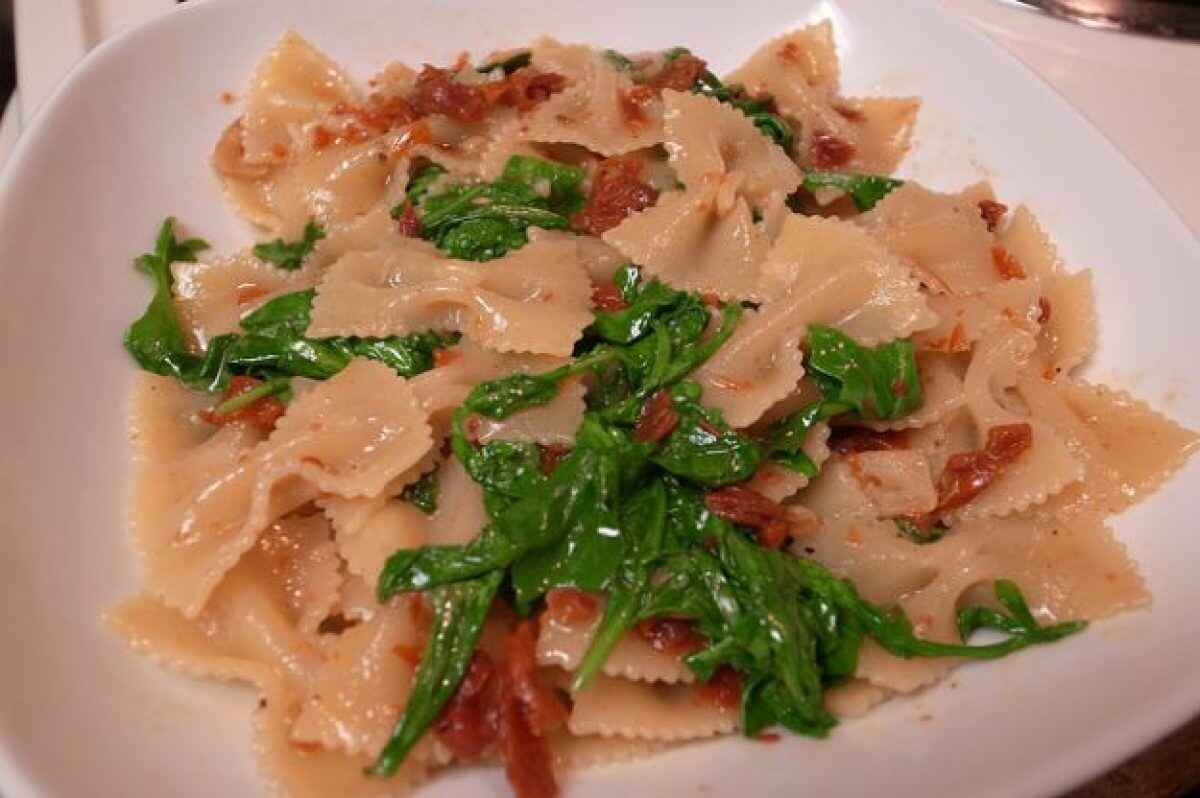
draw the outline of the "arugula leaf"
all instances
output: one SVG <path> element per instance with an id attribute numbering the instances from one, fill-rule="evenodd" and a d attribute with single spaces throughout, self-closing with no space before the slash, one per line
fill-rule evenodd
<path id="1" fill-rule="evenodd" d="M 709 96 L 722 103 L 730 105 L 749 117 L 759 131 L 787 152 L 791 152 L 794 145 L 794 134 L 789 124 L 780 116 L 772 112 L 774 101 L 770 95 L 748 96 L 741 85 L 725 85 L 713 72 L 705 70 L 697 79 L 691 91 Z M 674 60 L 669 54 L 674 53 L 675 58 L 688 52 L 685 48 L 678 48 L 668 52 L 668 60 Z"/>
<path id="2" fill-rule="evenodd" d="M 220 362 L 190 354 L 187 339 L 175 310 L 172 298 L 173 276 L 170 267 L 173 262 L 196 262 L 198 252 L 208 248 L 207 241 L 195 238 L 178 241 L 175 235 L 175 218 L 167 217 L 160 227 L 153 252 L 143 254 L 134 261 L 135 267 L 153 280 L 154 293 L 143 315 L 130 325 L 124 336 L 124 346 L 142 369 L 159 375 L 175 377 L 191 387 L 212 390 L 223 387 L 218 378 Z"/>
<path id="3" fill-rule="evenodd" d="M 622 509 L 620 527 L 625 535 L 625 557 L 613 574 L 612 580 L 608 586 L 605 612 L 593 635 L 588 649 L 576 670 L 571 689 L 577 692 L 590 684 L 624 634 L 637 623 L 648 590 L 655 561 L 661 552 L 665 541 L 668 503 L 666 483 L 656 479 L 631 497 Z"/>
<path id="4" fill-rule="evenodd" d="M 532 52 L 527 50 L 521 50 L 503 59 L 485 63 L 476 69 L 477 72 L 485 74 L 497 69 L 501 69 L 506 76 L 511 74 L 521 68 L 529 66 L 532 60 Z"/>
<path id="5" fill-rule="evenodd" d="M 864 212 L 870 210 L 885 196 L 895 189 L 902 185 L 904 181 L 884 176 L 821 171 L 813 171 L 805 174 L 803 184 L 804 188 L 811 192 L 826 187 L 833 187 L 846 192 L 851 198 L 858 210 Z"/>
<path id="6" fill-rule="evenodd" d="M 516 154 L 510 158 L 499 180 L 492 183 L 467 184 L 454 183 L 433 194 L 430 184 L 445 171 L 426 168 L 413 179 L 405 202 L 392 209 L 393 218 L 401 215 L 409 203 L 419 211 L 422 236 L 454 258 L 479 261 L 492 260 L 527 243 L 527 230 L 531 225 L 548 229 L 565 229 L 569 227 L 568 216 L 583 207 L 584 199 L 580 189 L 585 174 L 580 168 Z"/>
<path id="7" fill-rule="evenodd" d="M 672 388 L 672 398 L 679 422 L 652 457 L 652 462 L 672 474 L 708 488 L 713 488 L 746 480 L 756 471 L 762 456 L 759 446 L 755 442 L 732 429 L 719 410 L 700 405 L 701 388 L 696 382 L 684 381 Z"/>
<path id="8" fill-rule="evenodd" d="M 836 403 L 856 412 L 862 419 L 875 420 L 897 419 L 922 406 L 924 396 L 911 342 L 899 340 L 870 349 L 859 345 L 848 336 L 834 328 L 813 324 L 808 329 L 806 366 L 819 382 L 825 401 Z"/>
<path id="9" fill-rule="evenodd" d="M 523 185 L 548 201 L 550 210 L 561 215 L 569 215 L 583 209 L 586 202 L 581 189 L 586 174 L 582 168 L 548 161 L 530 156 L 517 154 L 510 157 L 501 176 L 501 182 Z"/>
<path id="10" fill-rule="evenodd" d="M 414 675 L 409 698 L 389 740 L 368 772 L 377 777 L 391 777 L 456 691 L 469 666 L 488 612 L 501 581 L 502 573 L 497 571 L 474 580 L 439 588 L 429 593 L 434 613 L 434 624 L 421 661 Z"/>
<path id="11" fill-rule="evenodd" d="M 313 221 L 309 221 L 305 226 L 301 240 L 287 244 L 281 237 L 273 241 L 257 244 L 253 248 L 253 254 L 261 260 L 273 263 L 277 266 L 286 270 L 297 270 L 313 250 L 318 241 L 326 237 L 326 231 Z"/>
<path id="12" fill-rule="evenodd" d="M 410 180 L 406 189 L 406 198 L 414 205 L 419 205 L 428 193 L 433 183 L 448 171 L 437 163 L 430 163 L 414 175 Z M 403 203 L 394 207 L 391 213 L 393 218 L 397 218 L 403 210 Z"/>
<path id="13" fill-rule="evenodd" d="M 627 57 L 621 53 L 608 47 L 603 52 L 603 57 L 619 71 L 630 71 L 633 66 L 632 61 Z"/>
<path id="14" fill-rule="evenodd" d="M 438 486 L 437 470 L 424 473 L 417 481 L 407 485 L 401 493 L 401 497 L 415 506 L 427 515 L 432 515 L 438 508 Z"/>
<path id="15" fill-rule="evenodd" d="M 1011 614 L 1007 616 L 997 610 L 979 605 L 968 605 L 959 611 L 957 624 L 961 639 L 966 642 L 974 632 L 980 629 L 991 629 L 1034 644 L 1053 642 L 1081 630 L 1087 625 L 1083 622 L 1065 622 L 1046 627 L 1041 626 L 1034 617 L 1017 585 L 1008 579 L 996 579 L 994 585 L 996 600 Z"/>
<path id="16" fill-rule="evenodd" d="M 379 338 L 338 337 L 308 338 L 304 334 L 309 324 L 315 291 L 311 289 L 274 298 L 243 318 L 240 324 L 246 333 L 230 341 L 223 354 L 224 367 L 236 373 L 245 373 L 268 378 L 281 375 L 326 379 L 341 371 L 354 357 L 363 357 L 383 362 L 402 376 L 411 377 L 431 369 L 436 350 L 458 341 L 458 334 L 443 334 L 431 331 Z"/>

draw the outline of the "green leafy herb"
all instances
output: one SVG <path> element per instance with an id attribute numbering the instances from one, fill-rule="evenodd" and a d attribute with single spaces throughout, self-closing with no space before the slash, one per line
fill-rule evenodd
<path id="1" fill-rule="evenodd" d="M 850 411 L 868 420 L 892 420 L 908 414 L 920 407 L 923 401 L 923 391 L 912 345 L 906 341 L 898 341 L 872 348 L 863 347 L 838 330 L 822 325 L 809 325 L 805 368 L 817 379 L 823 397 L 772 425 L 764 438 L 764 454 L 782 465 L 812 478 L 817 475 L 817 467 L 802 448 L 811 429 L 818 423 Z"/>
<path id="2" fill-rule="evenodd" d="M 476 579 L 436 589 L 430 592 L 430 600 L 433 606 L 434 624 L 421 661 L 414 675 L 408 700 L 389 740 L 368 772 L 373 776 L 391 777 L 456 691 L 470 664 L 488 611 L 501 581 L 502 572 L 495 572 Z"/>
<path id="3" fill-rule="evenodd" d="M 870 349 L 862 346 L 840 331 L 823 325 L 810 325 L 808 330 L 806 366 L 819 382 L 825 401 L 843 405 L 867 420 L 887 420 L 899 418 L 920 407 L 923 402 L 923 392 L 911 342 L 899 340 Z"/>
<path id="4" fill-rule="evenodd" d="M 672 392 L 674 408 L 679 418 L 678 424 L 662 443 L 661 448 L 652 456 L 652 462 L 672 474 L 708 488 L 713 488 L 746 480 L 754 474 L 762 457 L 759 447 L 754 441 L 738 433 L 728 425 L 720 411 L 700 404 L 701 388 L 696 382 L 684 381 L 675 386 Z"/>
<path id="5" fill-rule="evenodd" d="M 285 378 L 274 378 L 263 382 L 249 390 L 227 399 L 215 407 L 212 412 L 216 416 L 225 416 L 235 413 L 252 405 L 256 402 L 264 398 L 290 392 L 290 381 Z"/>
<path id="6" fill-rule="evenodd" d="M 833 172 L 813 171 L 805 174 L 803 185 L 808 191 L 815 191 L 821 188 L 832 187 L 846 192 L 850 197 L 859 211 L 866 211 L 871 209 L 885 196 L 903 184 L 902 180 L 882 176 Z"/>
<path id="7" fill-rule="evenodd" d="M 612 49 L 605 49 L 602 56 L 619 71 L 630 71 L 633 65 L 629 58 L 617 51 Z"/>
<path id="8" fill-rule="evenodd" d="M 408 378 L 431 368 L 436 349 L 455 343 L 459 336 L 428 332 L 384 338 L 337 337 L 318 339 L 304 336 L 310 320 L 314 290 L 301 291 L 276 297 L 241 319 L 242 334 L 223 334 L 212 339 L 203 355 L 190 353 L 187 340 L 172 301 L 173 279 L 169 264 L 178 261 L 195 261 L 197 252 L 208 246 L 200 239 L 176 241 L 173 218 L 166 219 L 160 228 L 154 251 L 138 257 L 134 264 L 154 280 L 155 291 L 144 314 L 127 329 L 123 343 L 141 369 L 178 379 L 190 388 L 211 392 L 225 389 L 231 375 L 250 375 L 267 380 L 269 385 L 280 385 L 273 380 L 297 376 L 323 380 L 339 372 L 356 356 L 380 361 Z M 236 397 L 230 401 L 252 401 Z M 256 391 L 268 391 L 262 385 Z"/>
<path id="9" fill-rule="evenodd" d="M 722 103 L 730 105 L 749 117 L 759 131 L 790 154 L 794 146 L 794 134 L 789 124 L 773 111 L 775 103 L 770 95 L 749 96 L 740 85 L 725 85 L 713 72 L 705 70 L 697 79 L 692 91 L 712 97 Z M 680 51 L 674 57 L 687 53 L 685 48 L 675 48 Z"/>
<path id="10" fill-rule="evenodd" d="M 668 63 L 675 60 L 684 55 L 689 55 L 692 53 L 687 47 L 677 46 L 667 50 L 663 54 L 664 61 Z"/>
<path id="11" fill-rule="evenodd" d="M 418 480 L 405 487 L 401 494 L 402 498 L 415 506 L 427 515 L 432 515 L 438 509 L 438 482 L 436 469 L 423 475 Z"/>
<path id="12" fill-rule="evenodd" d="M 1007 579 L 997 579 L 994 584 L 995 598 L 1010 615 L 1004 614 L 992 608 L 979 605 L 968 605 L 959 611 L 957 624 L 961 639 L 965 642 L 979 629 L 989 629 L 1012 636 L 1009 638 L 1025 641 L 1029 644 L 1036 644 L 1053 642 L 1083 629 L 1087 625 L 1082 622 L 1066 622 L 1044 627 L 1039 624 L 1032 614 L 1024 598 L 1016 584 Z"/>
<path id="13" fill-rule="evenodd" d="M 821 387 L 822 399 L 773 426 L 762 442 L 731 429 L 717 409 L 703 406 L 701 388 L 686 377 L 732 335 L 742 311 L 741 303 L 726 304 L 718 330 L 710 330 L 710 312 L 696 296 L 641 279 L 635 266 L 619 269 L 613 280 L 629 307 L 596 315 L 571 364 L 540 374 L 514 374 L 475 386 L 452 418 L 451 450 L 483 492 L 488 522 L 478 537 L 463 546 L 432 546 L 395 552 L 379 576 L 378 597 L 383 602 L 399 592 L 446 589 L 490 579 L 508 582 L 517 611 L 527 615 L 550 589 L 569 587 L 606 594 L 605 611 L 575 674 L 573 689 L 583 689 L 600 671 L 617 642 L 641 620 L 663 617 L 688 619 L 705 643 L 684 661 L 700 681 L 710 681 L 724 668 L 733 668 L 741 679 L 741 727 L 749 736 L 775 724 L 812 737 L 826 735 L 835 722 L 824 706 L 824 690 L 854 675 L 861 645 L 868 636 L 896 656 L 992 658 L 1078 631 L 1078 623 L 1039 628 L 1013 585 L 997 583 L 998 598 L 1009 614 L 972 606 L 959 617 L 964 637 L 983 627 L 1006 636 L 988 645 L 949 644 L 918 639 L 904 613 L 865 602 L 851 584 L 816 563 L 758 545 L 750 531 L 711 513 L 705 502 L 705 491 L 749 479 L 765 456 L 817 473 L 800 446 L 814 423 L 851 412 L 866 418 L 894 418 L 921 405 L 921 389 L 911 348 L 896 344 L 866 349 L 835 330 L 814 325 L 809 331 L 807 365 Z M 589 375 L 588 407 L 570 452 L 546 475 L 536 444 L 517 441 L 473 442 L 467 433 L 472 415 L 500 419 L 553 400 L 565 379 Z M 634 433 L 647 399 L 668 390 L 676 424 L 661 440 L 638 440 Z"/>
<path id="14" fill-rule="evenodd" d="M 282 238 L 278 238 L 273 241 L 258 244 L 254 246 L 253 251 L 255 256 L 264 261 L 273 263 L 277 266 L 286 270 L 295 270 L 299 268 L 307 257 L 314 249 L 318 241 L 326 237 L 325 231 L 313 221 L 309 221 L 305 226 L 301 240 L 287 244 Z"/>
<path id="15" fill-rule="evenodd" d="M 421 234 L 452 257 L 465 260 L 485 261 L 499 257 L 526 244 L 528 226 L 564 230 L 569 227 L 568 216 L 583 207 L 584 198 L 580 190 L 584 177 L 583 170 L 572 166 L 554 163 L 529 156 L 515 155 L 508 162 L 500 179 L 495 182 L 474 184 L 453 183 L 433 194 L 431 185 L 442 173 L 428 168 L 414 177 L 405 202 L 392 209 L 392 216 L 399 217 L 410 203 L 417 211 L 421 221 Z"/>
<path id="16" fill-rule="evenodd" d="M 506 76 L 522 68 L 530 65 L 532 60 L 532 53 L 526 49 L 515 53 L 503 59 L 489 62 L 477 67 L 476 71 L 485 74 L 498 69 L 502 70 Z"/>
<path id="17" fill-rule="evenodd" d="M 892 519 L 898 530 L 900 535 L 919 545 L 924 545 L 936 542 L 944 537 L 946 531 L 944 527 L 935 527 L 926 533 L 921 527 L 909 518 L 898 517 Z"/>

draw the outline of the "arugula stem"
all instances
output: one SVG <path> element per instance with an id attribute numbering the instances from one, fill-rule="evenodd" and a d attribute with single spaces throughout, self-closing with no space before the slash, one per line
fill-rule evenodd
<path id="1" fill-rule="evenodd" d="M 285 392 L 289 388 L 290 380 L 284 376 L 267 380 L 250 390 L 237 395 L 221 403 L 214 408 L 213 414 L 217 416 L 224 416 L 232 414 L 244 409 L 264 398 Z"/>

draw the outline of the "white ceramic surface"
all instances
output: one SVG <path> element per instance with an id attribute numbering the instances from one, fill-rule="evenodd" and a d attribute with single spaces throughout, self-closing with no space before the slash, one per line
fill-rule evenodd
<path id="1" fill-rule="evenodd" d="M 992 176 L 1002 199 L 1028 202 L 1048 226 L 1070 264 L 1096 268 L 1103 340 L 1092 374 L 1112 377 L 1191 426 L 1199 426 L 1196 295 L 1200 295 L 1200 245 L 1123 156 L 1038 79 L 968 26 L 939 12 L 931 0 L 800 2 L 785 11 L 770 0 L 743 0 L 736 6 L 676 2 L 656 4 L 559 2 L 551 18 L 539 0 L 487 4 L 465 0 L 369 0 L 337 5 L 320 0 L 209 0 L 103 44 L 74 72 L 27 131 L 0 181 L 0 360 L 7 383 L 0 393 L 0 575 L 0 791 L 8 798 L 31 796 L 256 795 L 259 789 L 248 744 L 249 690 L 189 682 L 132 656 L 98 626 L 97 615 L 137 585 L 123 522 L 128 482 L 125 407 L 132 369 L 119 345 L 121 330 L 142 309 L 149 289 L 129 266 L 168 212 L 224 250 L 249 240 L 249 232 L 223 208 L 206 156 L 232 111 L 216 98 L 243 85 L 254 62 L 286 27 L 294 27 L 362 77 L 389 58 L 446 62 L 464 47 L 476 52 L 521 42 L 540 32 L 632 50 L 684 43 L 728 69 L 768 37 L 817 16 L 835 19 L 849 90 L 920 94 L 926 101 L 908 174 L 947 188 L 981 176 Z M 596 771 L 570 780 L 570 796 L 694 794 L 929 795 L 1014 796 L 1052 794 L 1115 762 L 1200 709 L 1200 624 L 1193 610 L 1200 472 L 1195 463 L 1151 501 L 1118 519 L 1118 533 L 1141 564 L 1156 599 L 1154 609 L 1105 622 L 1068 642 L 957 672 L 947 684 L 839 727 L 829 741 L 787 740 L 774 746 L 733 740 L 695 745 L 640 763 Z M 437 781 L 428 791 L 449 796 L 499 793 L 504 787 L 499 773 L 468 770 Z"/>

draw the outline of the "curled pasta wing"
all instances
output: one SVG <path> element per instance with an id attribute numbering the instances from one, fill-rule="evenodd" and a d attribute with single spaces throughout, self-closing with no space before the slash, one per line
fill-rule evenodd
<path id="1" fill-rule="evenodd" d="M 795 215 L 787 219 L 768 257 L 768 266 L 788 292 L 745 317 L 729 341 L 694 374 L 703 387 L 706 403 L 722 409 L 733 426 L 748 426 L 794 390 L 803 372 L 800 344 L 811 322 L 833 325 L 866 344 L 887 342 L 933 324 L 935 320 L 908 271 L 868 236 L 848 222 Z"/>
<path id="2" fill-rule="evenodd" d="M 664 741 L 678 741 L 703 738 L 731 732 L 737 728 L 737 712 L 704 700 L 698 695 L 694 684 L 654 685 L 599 675 L 590 687 L 574 695 L 574 704 L 567 723 L 572 734 L 631 738 Z"/>
<path id="3" fill-rule="evenodd" d="M 636 113 L 630 113 L 630 91 L 635 87 L 629 76 L 618 69 L 597 50 L 583 45 L 566 45 L 544 37 L 532 44 L 532 64 L 541 70 L 562 75 L 568 79 L 568 87 L 540 104 L 521 120 L 518 135 L 525 140 L 539 142 L 563 142 L 581 145 L 605 156 L 617 155 L 653 145 L 662 140 L 662 102 L 654 98 L 638 104 Z"/>
<path id="4" fill-rule="evenodd" d="M 613 677 L 642 681 L 673 683 L 694 681 L 694 675 L 683 663 L 678 655 L 666 653 L 653 649 L 641 635 L 631 632 L 623 637 L 613 650 L 603 666 L 603 673 Z M 602 616 L 602 610 L 595 617 L 582 621 L 567 621 L 547 612 L 541 617 L 536 653 L 538 664 L 545 666 L 556 666 L 568 671 L 576 670 L 587 652 Z"/>
<path id="5" fill-rule="evenodd" d="M 407 241 L 388 251 L 351 253 L 331 267 L 318 287 L 308 334 L 313 336 L 348 335 L 384 337 L 429 329 L 460 330 L 473 340 L 498 351 L 567 355 L 589 321 L 591 287 L 571 242 L 541 240 L 485 264 L 447 259 L 427 242 Z"/>

